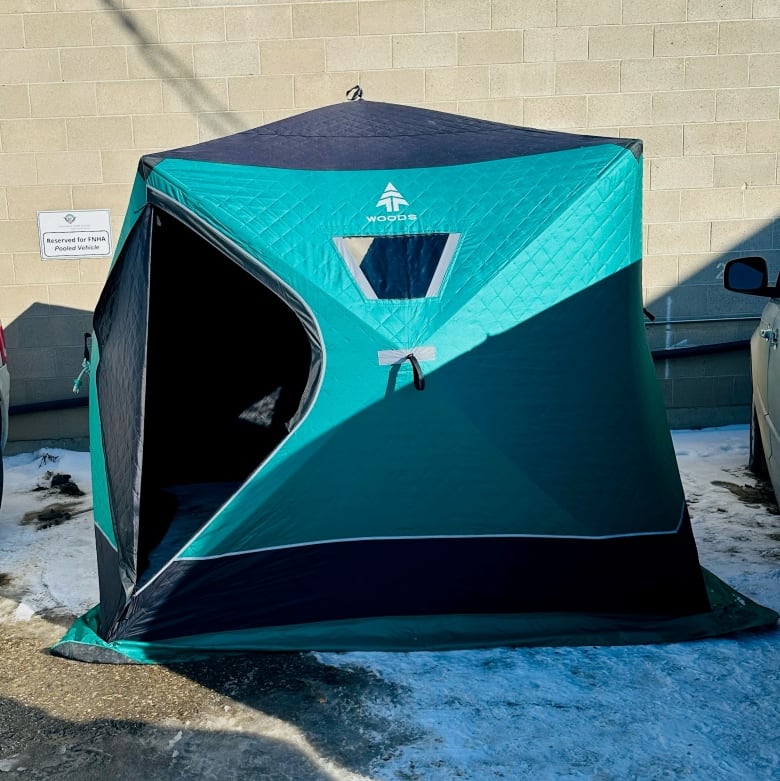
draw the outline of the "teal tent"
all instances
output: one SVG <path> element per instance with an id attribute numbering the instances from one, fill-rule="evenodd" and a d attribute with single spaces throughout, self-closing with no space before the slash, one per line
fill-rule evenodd
<path id="1" fill-rule="evenodd" d="M 359 100 L 316 110 L 232 136 L 142 158 L 119 248 L 95 314 L 90 419 L 100 604 L 76 622 L 54 652 L 84 660 L 154 662 L 249 649 L 425 649 L 508 645 L 654 642 L 706 636 L 775 623 L 777 615 L 743 598 L 700 568 L 679 474 L 644 330 L 641 296 L 641 143 L 635 140 L 592 137 L 521 128 L 416 108 Z"/>

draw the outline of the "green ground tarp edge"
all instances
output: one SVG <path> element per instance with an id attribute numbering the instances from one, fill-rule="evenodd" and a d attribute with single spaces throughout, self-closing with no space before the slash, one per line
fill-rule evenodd
<path id="1" fill-rule="evenodd" d="M 118 641 L 106 643 L 97 635 L 98 606 L 76 620 L 64 637 L 50 649 L 54 655 L 87 662 L 157 664 L 201 660 L 216 654 L 291 651 L 415 651 L 471 649 L 495 647 L 613 646 L 666 643 L 713 638 L 745 631 L 776 628 L 780 614 L 744 596 L 702 567 L 712 610 L 706 613 L 673 617 L 547 613 L 512 615 L 481 614 L 477 615 L 383 617 L 207 634 L 156 642 Z"/>

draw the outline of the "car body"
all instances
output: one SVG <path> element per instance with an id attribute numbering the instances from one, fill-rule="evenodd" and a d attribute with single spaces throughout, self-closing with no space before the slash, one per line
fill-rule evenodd
<path id="1" fill-rule="evenodd" d="M 728 261 L 724 271 L 724 286 L 731 291 L 767 298 L 760 321 L 751 338 L 752 406 L 750 428 L 749 468 L 756 476 L 769 479 L 772 484 L 776 497 L 780 503 L 780 411 L 780 351 L 778 342 L 780 338 L 780 288 L 777 283 L 769 286 L 766 260 L 760 257 L 750 257 Z"/>
<path id="2" fill-rule="evenodd" d="M 10 376 L 8 368 L 5 337 L 2 325 L 0 323 L 0 442 L 0 503 L 2 500 L 3 478 L 2 455 L 4 453 L 7 441 L 8 433 L 9 406 L 10 400 Z"/>

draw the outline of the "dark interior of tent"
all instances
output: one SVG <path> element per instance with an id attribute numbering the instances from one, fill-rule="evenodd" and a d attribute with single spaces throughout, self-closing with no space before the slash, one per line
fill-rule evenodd
<path id="1" fill-rule="evenodd" d="M 257 278 L 173 216 L 157 208 L 154 215 L 151 239 L 148 333 L 138 554 L 138 573 L 148 579 L 198 530 L 279 444 L 288 434 L 287 424 L 299 408 L 309 377 L 312 352 L 308 335 L 294 311 Z"/>

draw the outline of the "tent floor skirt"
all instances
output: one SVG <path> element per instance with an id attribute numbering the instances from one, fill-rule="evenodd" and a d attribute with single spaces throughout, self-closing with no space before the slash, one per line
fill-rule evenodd
<path id="1" fill-rule="evenodd" d="M 100 607 L 94 608 L 76 621 L 69 631 L 51 650 L 54 655 L 87 662 L 148 664 L 193 661 L 218 654 L 264 651 L 407 651 L 472 649 L 494 647 L 610 646 L 650 644 L 702 639 L 740 632 L 775 627 L 779 614 L 741 595 L 707 570 L 703 570 L 711 607 L 709 612 L 685 616 L 559 613 L 454 615 L 380 617 L 205 634 L 151 642 L 119 640 L 107 643 L 96 634 Z"/>

